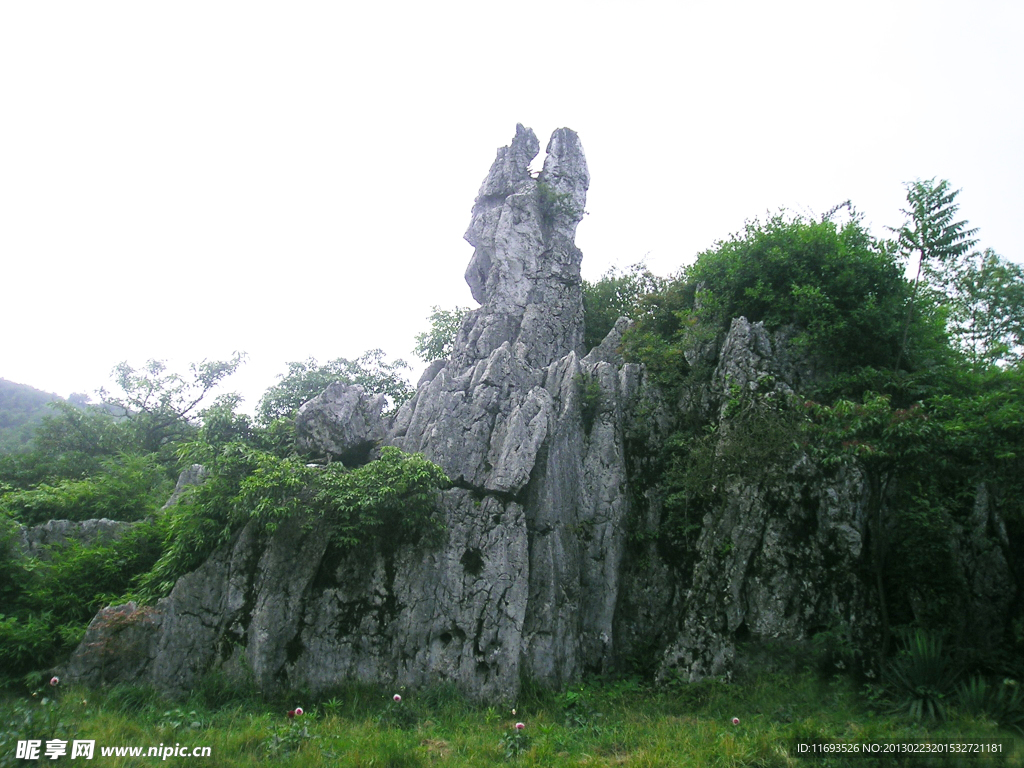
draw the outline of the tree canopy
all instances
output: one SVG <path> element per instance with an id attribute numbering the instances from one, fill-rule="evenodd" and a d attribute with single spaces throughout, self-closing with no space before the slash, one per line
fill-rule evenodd
<path id="1" fill-rule="evenodd" d="M 451 356 L 454 347 L 454 343 L 463 321 L 470 310 L 464 307 L 458 307 L 448 310 L 434 305 L 428 318 L 430 325 L 428 330 L 415 336 L 416 341 L 413 351 L 415 355 L 425 362 L 429 362 L 446 359 Z"/>
<path id="2" fill-rule="evenodd" d="M 267 389 L 260 402 L 258 409 L 259 418 L 265 424 L 293 414 L 301 405 L 320 394 L 332 383 L 339 382 L 359 385 L 369 393 L 386 395 L 393 409 L 411 398 L 414 391 L 403 373 L 410 368 L 405 361 L 400 359 L 390 363 L 385 360 L 386 354 L 378 348 L 367 352 L 355 360 L 340 357 L 321 365 L 312 356 L 305 361 L 288 363 L 288 373 L 280 375 L 281 381 Z"/>

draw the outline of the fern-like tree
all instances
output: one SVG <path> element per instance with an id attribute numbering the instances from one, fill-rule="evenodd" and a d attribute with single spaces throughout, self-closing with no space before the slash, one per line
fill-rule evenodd
<path id="1" fill-rule="evenodd" d="M 918 289 L 923 270 L 930 268 L 937 269 L 965 255 L 978 242 L 973 237 L 979 230 L 968 228 L 967 221 L 955 221 L 958 209 L 955 199 L 961 190 L 952 190 L 947 180 L 918 180 L 906 184 L 909 208 L 901 210 L 909 219 L 898 229 L 894 230 L 900 252 L 909 259 L 917 258 L 917 269 L 913 285 L 911 301 L 908 306 L 902 337 L 894 369 L 898 371 L 905 353 Z"/>

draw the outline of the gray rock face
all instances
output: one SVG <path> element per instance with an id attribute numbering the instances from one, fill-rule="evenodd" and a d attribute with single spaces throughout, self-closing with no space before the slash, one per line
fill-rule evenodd
<path id="1" fill-rule="evenodd" d="M 386 433 L 382 412 L 387 399 L 384 395 L 370 396 L 360 386 L 334 382 L 320 395 L 306 403 L 300 408 L 296 418 L 297 443 L 301 451 L 322 452 L 349 465 L 363 464 L 367 461 L 373 449 L 385 439 Z"/>
<path id="2" fill-rule="evenodd" d="M 22 555 L 26 557 L 36 557 L 43 560 L 49 559 L 51 550 L 66 547 L 74 541 L 86 547 L 108 544 L 120 538 L 135 523 L 120 521 L 115 521 L 103 518 L 83 521 L 53 520 L 36 526 L 22 527 L 17 542 Z"/>
<path id="3" fill-rule="evenodd" d="M 162 508 L 165 510 L 177 504 L 188 489 L 201 484 L 208 474 L 207 470 L 202 465 L 194 464 L 182 471 L 179 476 L 172 494 Z"/>
<path id="4" fill-rule="evenodd" d="M 866 486 L 859 472 L 850 470 L 828 478 L 804 455 L 799 453 L 770 470 L 760 482 L 746 483 L 723 478 L 718 501 L 703 515 L 692 554 L 680 565 L 670 565 L 656 546 L 648 543 L 641 552 L 645 567 L 639 571 L 627 568 L 618 634 L 627 654 L 651 653 L 647 643 L 655 642 L 659 679 L 675 676 L 691 681 L 732 673 L 739 641 L 802 641 L 824 628 L 849 625 L 861 634 L 854 639 L 863 640 L 878 623 L 873 591 L 861 578 L 865 531 Z M 714 355 L 717 363 L 708 383 L 683 394 L 682 408 L 692 410 L 715 426 L 721 451 L 727 441 L 746 442 L 751 438 L 732 423 L 729 402 L 737 397 L 755 395 L 765 408 L 789 399 L 808 369 L 789 357 L 786 333 L 769 334 L 762 325 L 737 317 Z M 645 510 L 638 510 L 640 530 L 655 531 L 661 512 L 656 489 Z"/>
<path id="5" fill-rule="evenodd" d="M 551 137 L 542 171 L 535 180 L 527 167 L 540 149 L 534 132 L 519 125 L 513 143 L 500 151 L 479 191 L 465 238 L 475 249 L 465 276 L 474 297 L 482 306 L 466 317 L 453 358 L 463 366 L 474 360 L 483 360 L 507 341 L 514 355 L 534 367 L 544 366 L 574 350 L 579 353 L 583 338 L 580 266 L 582 255 L 574 243 L 576 228 L 584 213 L 589 173 L 578 137 L 572 130 L 558 129 Z"/>

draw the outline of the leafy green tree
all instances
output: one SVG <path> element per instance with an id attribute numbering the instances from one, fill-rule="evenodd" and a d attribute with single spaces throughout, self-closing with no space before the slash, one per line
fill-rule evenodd
<path id="1" fill-rule="evenodd" d="M 953 340 L 975 366 L 1020 365 L 1024 351 L 1024 268 L 1003 258 L 990 249 L 948 261 L 942 269 L 929 269 L 929 284 L 937 291 L 948 306 L 949 330 Z"/>
<path id="2" fill-rule="evenodd" d="M 83 520 L 103 518 L 128 521 L 141 519 L 156 509 L 169 495 L 172 485 L 164 468 L 157 461 L 155 455 L 123 454 L 114 457 L 102 459 L 97 472 L 90 477 L 79 479 L 64 479 L 52 484 L 40 483 L 31 488 L 0 493 L 0 509 L 24 524 L 32 525 L 40 524 L 52 519 Z"/>
<path id="3" fill-rule="evenodd" d="M 688 370 L 687 352 L 727 331 L 733 318 L 744 316 L 752 322 L 763 322 L 769 330 L 792 328 L 793 337 L 823 368 L 835 374 L 845 374 L 861 369 L 891 367 L 899 346 L 901 321 L 910 293 L 894 250 L 868 233 L 860 216 L 854 213 L 846 223 L 839 224 L 826 215 L 820 221 L 777 215 L 765 222 L 748 222 L 743 230 L 701 254 L 660 292 L 644 300 L 638 325 L 626 347 L 632 354 L 648 364 L 656 374 L 670 375 L 673 369 Z M 929 316 L 921 312 L 913 328 L 921 349 L 943 350 L 942 328 Z"/>
<path id="4" fill-rule="evenodd" d="M 194 432 L 195 428 L 194 418 L 201 404 L 222 381 L 235 372 L 245 359 L 244 353 L 236 353 L 230 360 L 193 363 L 187 376 L 168 371 L 165 361 L 151 360 L 138 370 L 126 361 L 117 365 L 112 374 L 121 394 L 100 389 L 99 394 L 104 404 L 130 424 L 135 443 L 143 452 L 154 452 Z"/>
<path id="5" fill-rule="evenodd" d="M 303 362 L 288 363 L 288 372 L 280 376 L 281 381 L 267 390 L 261 399 L 258 409 L 259 420 L 266 425 L 278 419 L 291 416 L 301 405 L 320 394 L 331 384 L 337 382 L 359 385 L 369 393 L 386 395 L 394 409 L 411 398 L 413 391 L 403 372 L 410 368 L 406 362 L 399 359 L 392 363 L 385 362 L 385 353 L 378 348 L 365 353 L 354 361 L 343 358 L 338 358 L 321 365 L 312 356 Z"/>
<path id="6" fill-rule="evenodd" d="M 0 457 L 0 481 L 5 481 L 17 487 L 26 488 L 42 482 L 53 483 L 66 479 L 80 479 L 101 471 L 102 461 L 120 453 L 135 450 L 123 422 L 116 419 L 106 410 L 95 406 L 77 407 L 68 402 L 57 401 L 49 405 L 50 413 L 42 418 L 33 435 L 30 451 Z"/>
<path id="7" fill-rule="evenodd" d="M 416 335 L 416 343 L 413 350 L 414 354 L 425 362 L 447 359 L 453 352 L 455 340 L 464 320 L 470 309 L 463 307 L 456 307 L 450 310 L 443 309 L 434 305 L 428 318 L 430 325 L 429 330 Z"/>
<path id="8" fill-rule="evenodd" d="M 646 296 L 657 293 L 664 288 L 665 280 L 652 274 L 642 261 L 621 270 L 613 266 L 594 283 L 583 281 L 583 298 L 585 331 L 584 344 L 588 350 L 600 344 L 621 316 L 636 319 L 641 311 L 641 300 Z"/>
<path id="9" fill-rule="evenodd" d="M 918 287 L 923 270 L 937 270 L 969 252 L 978 240 L 972 239 L 978 230 L 968 228 L 966 221 L 953 221 L 959 208 L 955 201 L 961 190 L 951 190 L 948 180 L 937 181 L 933 179 L 906 183 L 909 208 L 901 210 L 909 219 L 895 232 L 900 253 L 907 258 L 917 257 L 918 263 L 894 370 L 898 370 L 906 352 L 911 323 L 913 318 Z"/>

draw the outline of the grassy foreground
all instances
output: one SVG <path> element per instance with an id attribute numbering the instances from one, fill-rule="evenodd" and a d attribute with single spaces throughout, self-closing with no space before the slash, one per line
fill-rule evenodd
<path id="1" fill-rule="evenodd" d="M 675 768 L 679 766 L 829 766 L 1024 765 L 1024 749 L 994 723 L 951 713 L 945 723 L 917 722 L 869 702 L 853 683 L 839 677 L 826 682 L 811 674 L 763 673 L 737 685 L 714 681 L 655 688 L 632 681 L 592 681 L 562 692 L 526 691 L 515 706 L 470 704 L 450 688 L 400 692 L 401 702 L 393 701 L 394 692 L 353 686 L 316 701 L 295 694 L 286 701 L 268 702 L 234 692 L 215 681 L 184 702 L 169 703 L 148 689 L 119 687 L 100 692 L 57 686 L 27 697 L 8 694 L 0 703 L 0 767 L 35 764 L 15 756 L 17 741 L 64 739 L 96 740 L 94 760 L 40 759 L 40 764 L 151 766 L 165 761 L 144 751 L 155 746 L 210 747 L 210 757 L 167 757 L 166 763 L 218 766 L 370 766 L 392 768 L 511 765 L 557 768 L 572 766 L 618 766 L 630 768 Z M 937 741 L 1004 742 L 1004 754 L 970 758 L 896 757 L 799 757 L 796 743 L 830 739 L 851 744 Z M 143 756 L 101 756 L 101 747 L 143 747 Z M 302 706 L 303 714 L 289 719 L 286 712 Z"/>

